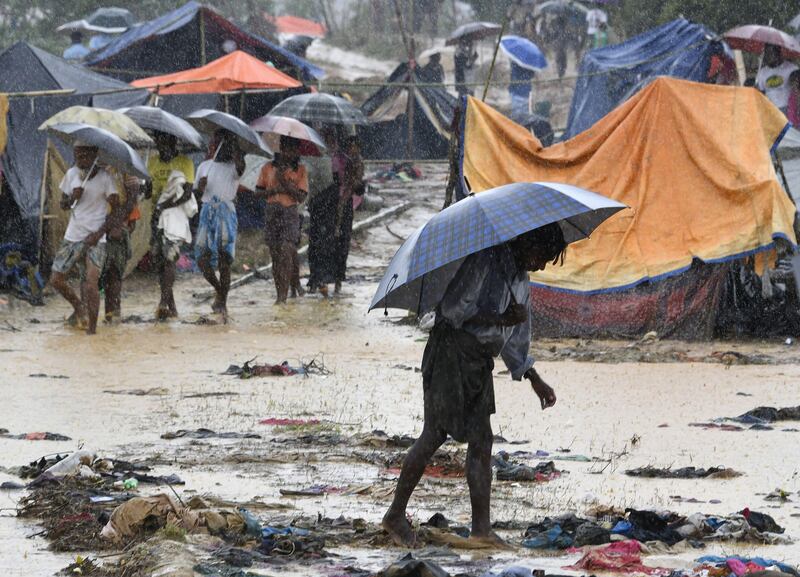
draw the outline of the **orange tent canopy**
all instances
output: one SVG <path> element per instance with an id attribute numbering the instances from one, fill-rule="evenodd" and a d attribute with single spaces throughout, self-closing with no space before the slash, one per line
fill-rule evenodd
<path id="1" fill-rule="evenodd" d="M 275 16 L 264 14 L 265 19 L 275 25 L 278 33 L 299 35 L 317 38 L 324 38 L 327 33 L 327 29 L 323 24 L 303 18 L 289 15 L 279 16 Z"/>
<path id="2" fill-rule="evenodd" d="M 204 66 L 171 74 L 140 79 L 130 83 L 134 86 L 149 89 L 163 95 L 176 94 L 222 93 L 250 89 L 286 89 L 302 86 L 301 82 L 266 64 L 254 57 L 242 51 L 235 51 Z"/>

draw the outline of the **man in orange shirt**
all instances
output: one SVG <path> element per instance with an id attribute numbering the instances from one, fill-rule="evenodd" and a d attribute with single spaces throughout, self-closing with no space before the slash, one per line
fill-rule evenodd
<path id="1" fill-rule="evenodd" d="M 308 192 L 308 177 L 306 167 L 300 164 L 300 141 L 283 135 L 280 141 L 280 151 L 272 162 L 264 165 L 260 174 L 257 185 L 257 196 L 267 197 L 266 218 L 266 241 L 270 251 L 277 294 L 276 304 L 282 304 L 286 302 L 291 287 L 294 294 L 301 291 L 299 280 L 299 267 L 297 251 L 301 233 L 298 205 L 305 200 Z"/>

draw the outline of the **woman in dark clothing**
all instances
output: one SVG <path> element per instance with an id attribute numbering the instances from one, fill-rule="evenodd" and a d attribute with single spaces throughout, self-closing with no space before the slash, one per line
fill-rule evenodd
<path id="1" fill-rule="evenodd" d="M 336 214 L 334 243 L 335 247 L 335 293 L 340 293 L 342 283 L 346 278 L 347 261 L 349 253 L 352 231 L 354 211 L 353 197 L 364 195 L 364 165 L 357 136 L 347 136 L 334 156 L 332 164 L 333 168 L 334 180 L 339 186 L 339 200 Z"/>

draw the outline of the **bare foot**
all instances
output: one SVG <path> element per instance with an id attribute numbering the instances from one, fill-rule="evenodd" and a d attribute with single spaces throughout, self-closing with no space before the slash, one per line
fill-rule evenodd
<path id="1" fill-rule="evenodd" d="M 342 289 L 342 284 L 339 280 L 335 283 L 334 294 L 340 294 Z"/>
<path id="2" fill-rule="evenodd" d="M 491 532 L 487 535 L 471 535 L 468 540 L 478 546 L 489 548 L 502 549 L 512 549 L 513 547 L 495 533 Z"/>
<path id="3" fill-rule="evenodd" d="M 319 289 L 320 293 L 323 297 L 327 299 L 329 296 L 329 290 L 328 285 L 322 285 Z"/>
<path id="4" fill-rule="evenodd" d="M 160 304 L 155 313 L 155 317 L 157 321 L 164 321 L 171 317 L 168 307 Z"/>
<path id="5" fill-rule="evenodd" d="M 220 300 L 218 296 L 214 301 L 211 306 L 211 309 L 213 313 L 222 313 L 226 307 Z"/>
<path id="6" fill-rule="evenodd" d="M 405 517 L 394 517 L 387 513 L 382 520 L 382 526 L 395 544 L 401 547 L 413 548 L 416 543 L 416 535 L 411 525 Z"/>

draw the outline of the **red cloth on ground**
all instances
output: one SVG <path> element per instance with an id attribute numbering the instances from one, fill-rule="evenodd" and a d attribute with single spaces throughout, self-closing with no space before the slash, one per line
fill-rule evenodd
<path id="1" fill-rule="evenodd" d="M 568 570 L 607 571 L 626 574 L 668 575 L 672 572 L 668 569 L 642 565 L 640 553 L 641 549 L 639 541 L 630 540 L 613 543 L 600 547 L 590 549 L 574 566 L 563 567 Z"/>

